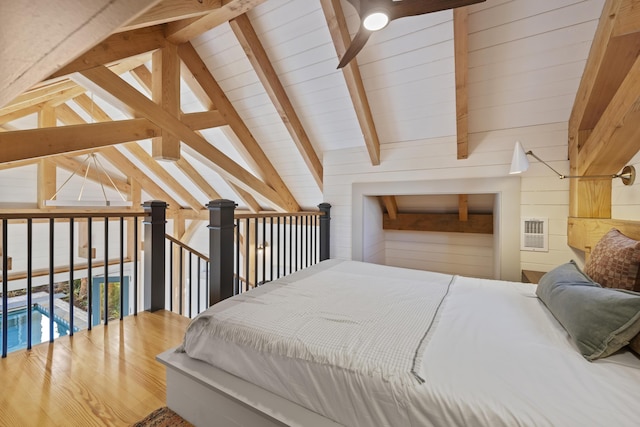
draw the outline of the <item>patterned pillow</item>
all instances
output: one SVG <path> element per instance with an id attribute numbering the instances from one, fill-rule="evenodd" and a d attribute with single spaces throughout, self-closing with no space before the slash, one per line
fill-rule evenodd
<path id="1" fill-rule="evenodd" d="M 584 270 L 587 275 L 604 287 L 623 289 L 636 291 L 640 291 L 640 242 L 632 239 L 620 233 L 617 229 L 613 228 L 596 244 L 586 264 Z"/>

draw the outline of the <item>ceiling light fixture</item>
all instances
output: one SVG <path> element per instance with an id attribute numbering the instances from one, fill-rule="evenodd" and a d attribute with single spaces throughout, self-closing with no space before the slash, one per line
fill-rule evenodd
<path id="1" fill-rule="evenodd" d="M 89 153 L 82 163 L 66 180 L 57 190 L 55 194 L 48 200 L 44 202 L 45 206 L 66 207 L 132 207 L 132 202 L 127 200 L 114 183 L 95 153 Z M 101 188 L 104 199 L 103 201 L 97 200 L 82 200 L 83 193 L 91 165 L 92 161 L 98 174 L 99 184 Z M 58 200 L 57 197 L 62 189 L 81 168 L 86 165 L 83 182 L 76 200 Z M 100 178 L 101 175 L 105 175 L 113 187 L 118 193 L 122 200 L 108 200 L 103 182 Z"/>
<path id="2" fill-rule="evenodd" d="M 376 10 L 369 14 L 364 18 L 363 23 L 364 28 L 370 31 L 377 31 L 383 29 L 389 22 L 389 15 L 384 11 Z"/>
<path id="3" fill-rule="evenodd" d="M 561 174 L 547 163 L 540 158 L 531 151 L 526 152 L 519 141 L 516 141 L 509 174 L 518 174 L 527 170 L 529 166 L 528 155 L 533 157 L 553 171 L 561 179 L 586 178 L 606 178 L 613 179 L 620 178 L 624 185 L 632 185 L 635 180 L 635 167 L 630 165 L 625 166 L 619 174 L 603 175 L 578 175 L 574 176 Z"/>

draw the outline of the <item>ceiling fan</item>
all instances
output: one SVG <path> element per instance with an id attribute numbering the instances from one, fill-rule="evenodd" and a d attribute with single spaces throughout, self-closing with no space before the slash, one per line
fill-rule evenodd
<path id="1" fill-rule="evenodd" d="M 371 33 L 382 29 L 391 21 L 399 18 L 418 15 L 465 6 L 485 1 L 486 0 L 346 0 L 354 6 L 361 20 L 359 30 L 339 63 L 338 68 L 341 68 L 348 64 L 359 52 L 363 48 Z"/>

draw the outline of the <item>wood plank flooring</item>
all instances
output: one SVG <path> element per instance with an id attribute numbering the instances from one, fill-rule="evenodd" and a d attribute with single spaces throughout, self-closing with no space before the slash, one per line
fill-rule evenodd
<path id="1" fill-rule="evenodd" d="M 180 344 L 190 319 L 167 311 L 159 311 L 154 313 L 144 312 L 111 323 L 107 326 L 94 327 L 92 331 L 81 331 L 70 337 L 59 338 L 52 344 L 39 344 L 30 351 L 25 350 L 9 354 L 7 358 L 0 360 L 0 426 L 128 426 L 147 415 L 151 411 L 166 404 L 165 367 L 155 361 L 155 355 Z"/>

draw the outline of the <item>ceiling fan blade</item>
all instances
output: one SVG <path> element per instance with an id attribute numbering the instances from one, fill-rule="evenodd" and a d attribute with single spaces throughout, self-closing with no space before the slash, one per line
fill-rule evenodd
<path id="1" fill-rule="evenodd" d="M 339 64 L 337 68 L 340 69 L 347 65 L 359 52 L 363 48 L 367 41 L 372 31 L 367 30 L 361 25 L 356 35 L 352 41 L 349 47 L 341 59 Z"/>
<path id="2" fill-rule="evenodd" d="M 487 0 L 432 0 L 428 1 L 422 0 L 404 0 L 402 1 L 393 2 L 390 6 L 390 20 L 408 16 L 413 16 L 450 9 L 466 6 L 486 1 Z"/>

